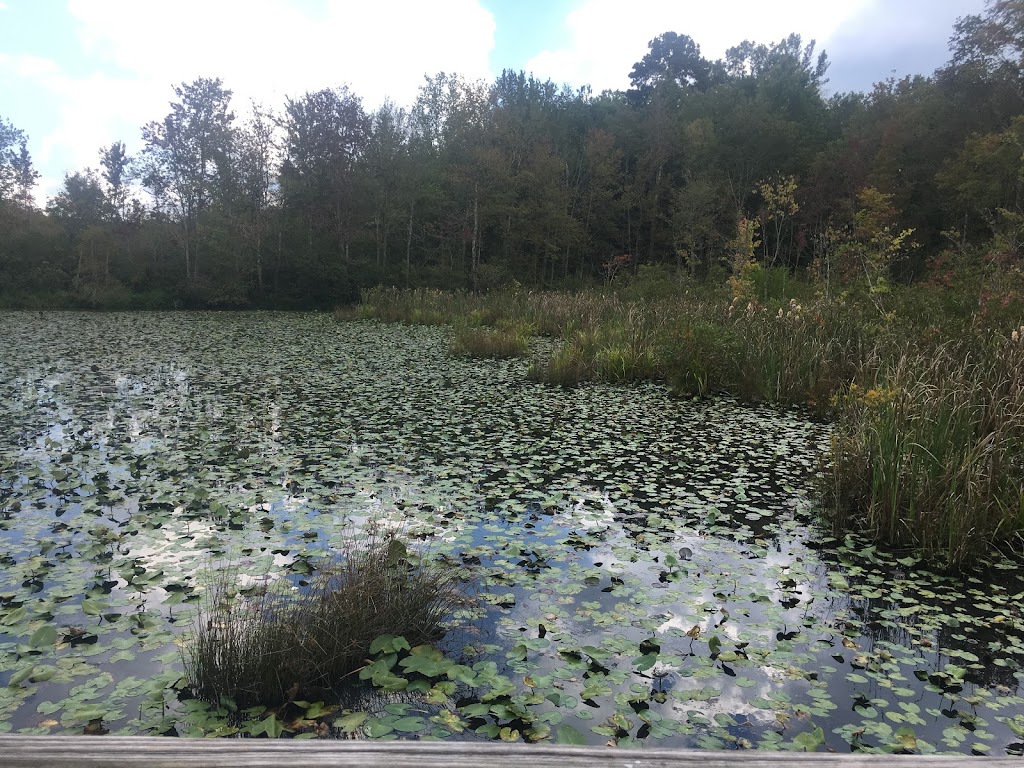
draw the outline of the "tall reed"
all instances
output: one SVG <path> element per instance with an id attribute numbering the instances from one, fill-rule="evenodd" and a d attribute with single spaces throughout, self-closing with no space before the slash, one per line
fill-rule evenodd
<path id="1" fill-rule="evenodd" d="M 864 364 L 859 380 L 837 396 L 831 467 L 831 518 L 837 530 L 859 529 L 890 545 L 912 547 L 932 554 L 951 567 L 964 567 L 998 547 L 1021 543 L 1024 530 L 1024 344 L 1020 341 L 1024 328 L 1011 338 L 957 340 L 930 347 L 907 343 L 899 353 L 886 358 L 877 353 Z"/>

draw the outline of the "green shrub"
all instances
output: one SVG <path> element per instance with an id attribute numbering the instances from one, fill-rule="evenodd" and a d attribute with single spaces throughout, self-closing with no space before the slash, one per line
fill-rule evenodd
<path id="1" fill-rule="evenodd" d="M 672 268 L 666 265 L 655 265 L 647 264 L 639 266 L 635 275 L 626 273 L 616 278 L 614 283 L 622 297 L 628 301 L 652 303 L 674 298 L 680 295 L 682 281 L 680 275 Z"/>
<path id="2" fill-rule="evenodd" d="M 458 586 L 451 571 L 423 563 L 415 564 L 397 534 L 373 528 L 360 538 L 352 537 L 338 556 L 321 564 L 308 586 L 293 590 L 287 581 L 248 596 L 240 594 L 232 571 L 219 571 L 182 653 L 189 688 L 197 698 L 219 702 L 227 698 L 241 709 L 252 705 L 273 706 L 335 687 L 364 664 L 372 641 L 382 635 L 401 635 L 414 645 L 435 640 L 444 634 L 446 620 L 459 600 Z"/>

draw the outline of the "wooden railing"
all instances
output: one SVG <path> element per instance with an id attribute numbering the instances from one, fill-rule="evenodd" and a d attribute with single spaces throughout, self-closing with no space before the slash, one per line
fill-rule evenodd
<path id="1" fill-rule="evenodd" d="M 864 755 L 860 754 L 703 751 L 660 749 L 626 749 L 467 742 L 419 742 L 319 741 L 252 739 L 185 739 L 168 737 L 56 736 L 7 735 L 0 735 L 0 767 L 9 768 L 193 768 L 285 768 L 292 765 L 307 768 L 337 767 L 432 768 L 605 768 L 826 768 L 953 768 L 957 766 L 1024 766 L 1024 758 L 1000 757 Z"/>

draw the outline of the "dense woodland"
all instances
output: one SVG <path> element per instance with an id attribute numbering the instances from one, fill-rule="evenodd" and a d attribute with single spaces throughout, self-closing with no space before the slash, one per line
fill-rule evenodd
<path id="1" fill-rule="evenodd" d="M 717 61 L 707 60 L 691 37 L 670 32 L 657 37 L 630 74 L 630 90 L 595 94 L 507 70 L 491 84 L 444 73 L 427 78 L 411 108 L 388 103 L 371 112 L 347 86 L 293 96 L 281 107 L 233 104 L 230 84 L 211 78 L 180 85 L 167 115 L 142 127 L 143 150 L 129 158 L 121 141 L 99 150 L 97 166 L 71 172 L 42 211 L 34 204 L 35 173 L 23 130 L 0 118 L 0 303 L 10 306 L 326 306 L 356 299 L 361 288 L 379 284 L 487 289 L 517 283 L 527 287 L 577 288 L 631 274 L 647 265 L 669 265 L 697 279 L 724 280 L 748 263 L 799 271 L 829 285 L 856 275 L 878 290 L 895 281 L 955 279 L 959 274 L 1015 270 L 1020 263 L 1024 221 L 1024 1 L 992 0 L 983 15 L 962 18 L 951 32 L 949 63 L 934 73 L 878 83 L 870 92 L 827 95 L 827 57 L 797 35 L 769 45 L 742 42 Z"/>

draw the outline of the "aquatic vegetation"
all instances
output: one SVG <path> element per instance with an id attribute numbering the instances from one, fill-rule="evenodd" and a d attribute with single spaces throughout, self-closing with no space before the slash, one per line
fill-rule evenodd
<path id="1" fill-rule="evenodd" d="M 530 334 L 521 327 L 501 328 L 491 329 L 478 326 L 464 326 L 456 328 L 449 348 L 454 355 L 485 359 L 504 359 L 523 356 L 527 353 Z"/>
<path id="2" fill-rule="evenodd" d="M 1024 528 L 1024 344 L 1012 337 L 993 340 L 989 349 L 976 340 L 947 344 L 939 350 L 909 346 L 896 358 L 872 361 L 861 379 L 837 397 L 837 426 L 833 439 L 831 485 L 833 521 L 842 530 L 854 523 L 882 541 L 939 554 L 946 565 L 955 567 L 970 564 L 999 546 L 1020 548 Z"/>
<path id="3" fill-rule="evenodd" d="M 564 346 L 557 350 L 546 360 L 533 362 L 528 375 L 533 380 L 554 384 L 571 385 L 586 381 L 631 382 L 658 378 L 655 344 L 657 318 L 649 315 L 639 308 L 633 307 L 621 318 L 614 322 L 604 322 L 575 331 Z"/>
<path id="4" fill-rule="evenodd" d="M 288 580 L 259 584 L 241 592 L 233 569 L 219 569 L 197 612 L 195 623 L 183 646 L 183 662 L 189 690 L 200 699 L 243 708 L 259 705 L 272 708 L 294 700 L 325 697 L 364 665 L 374 640 L 383 635 L 400 635 L 417 645 L 440 639 L 460 597 L 454 573 L 413 557 L 394 530 L 381 530 L 371 523 L 366 532 L 355 535 L 324 563 L 317 563 L 310 581 L 297 587 Z"/>
<path id="5" fill-rule="evenodd" d="M 1015 753 L 1024 705 L 1024 588 L 1017 560 L 965 577 L 934 573 L 913 555 L 817 527 L 813 502 L 820 459 L 833 428 L 799 410 L 747 404 L 718 395 L 681 402 L 656 383 L 558 388 L 528 382 L 526 359 L 481 361 L 449 355 L 452 329 L 360 321 L 338 324 L 324 314 L 2 314 L 0 322 L 15 344 L 0 350 L 0 731 L 63 733 L 461 738 L 714 748 Z M 271 590 L 315 584 L 320 566 L 371 518 L 396 527 L 409 553 L 456 575 L 472 575 L 438 639 L 419 643 L 396 633 L 371 642 L 366 664 L 338 693 L 317 691 L 270 709 L 192 697 L 180 651 L 217 586 L 210 566 L 229 562 L 237 576 L 240 608 Z"/>
<path id="6" fill-rule="evenodd" d="M 975 316 L 960 327 L 916 293 L 907 313 L 890 312 L 879 318 L 877 297 L 868 303 L 841 296 L 833 299 L 809 297 L 765 305 L 754 295 L 755 280 L 731 302 L 695 290 L 693 285 L 642 275 L 617 293 L 460 295 L 446 305 L 455 313 L 472 305 L 469 317 L 498 324 L 528 316 L 532 328 L 553 328 L 563 339 L 560 347 L 530 362 L 529 379 L 568 387 L 587 382 L 665 381 L 676 394 L 704 397 L 727 393 L 746 401 L 802 406 L 839 422 L 836 439 L 828 452 L 831 479 L 823 485 L 829 519 L 838 530 L 858 530 L 891 547 L 912 547 L 946 567 L 966 568 L 996 547 L 1016 550 L 1024 533 L 1024 498 L 1020 493 L 1020 468 L 1024 462 L 1019 395 L 1010 382 L 1019 380 L 1020 368 L 1005 351 L 1018 348 L 1023 329 L 1006 333 Z M 858 386 L 867 391 L 889 387 L 904 393 L 898 409 L 867 408 L 857 397 L 845 397 Z M 418 293 L 386 292 L 388 306 L 402 305 L 407 313 L 420 301 Z M 786 284 L 757 288 L 765 296 L 778 294 Z M 430 294 L 429 303 L 442 304 L 438 295 Z"/>

